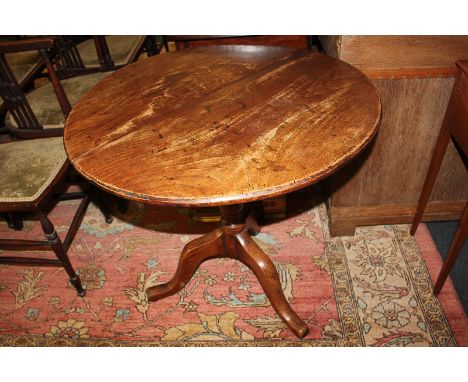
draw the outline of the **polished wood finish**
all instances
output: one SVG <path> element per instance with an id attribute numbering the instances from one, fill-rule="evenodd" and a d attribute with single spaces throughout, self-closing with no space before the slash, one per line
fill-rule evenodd
<path id="1" fill-rule="evenodd" d="M 380 101 L 375 87 L 357 70 L 337 60 L 304 51 L 290 51 L 280 48 L 230 47 L 218 48 L 212 47 L 157 56 L 133 64 L 105 78 L 75 105 L 67 121 L 64 136 L 67 153 L 77 170 L 104 189 L 124 197 L 149 203 L 188 206 L 224 205 L 261 199 L 283 194 L 318 181 L 340 167 L 367 145 L 375 134 L 380 114 Z"/>
<path id="2" fill-rule="evenodd" d="M 278 315 L 297 337 L 302 338 L 307 335 L 309 330 L 307 325 L 291 308 L 283 292 L 277 271 L 273 263 L 258 245 L 250 237 L 249 231 L 256 230 L 258 226 L 252 216 L 244 222 L 244 211 L 242 205 L 221 206 L 222 221 L 221 228 L 216 229 L 208 234 L 194 240 L 187 244 L 183 249 L 176 272 L 169 282 L 147 289 L 148 301 L 156 301 L 178 292 L 189 282 L 201 263 L 207 260 L 217 258 L 231 258 L 240 261 L 252 270 L 257 277 L 271 304 Z"/>
<path id="3" fill-rule="evenodd" d="M 462 52 L 468 52 L 468 38 L 455 36 L 319 36 L 326 54 L 346 60 L 362 69 L 378 89 L 382 102 L 382 116 L 378 137 L 364 155 L 346 169 L 333 175 L 329 202 L 330 230 L 333 236 L 353 235 L 356 226 L 365 225 L 410 223 L 416 210 L 417 202 L 431 156 L 431 149 L 435 144 L 454 82 L 455 60 L 463 57 Z M 454 146 L 450 143 L 426 211 L 423 216 L 424 221 L 460 218 L 468 195 L 468 173 Z"/>
<path id="4" fill-rule="evenodd" d="M 220 228 L 187 244 L 183 251 L 175 274 L 169 282 L 149 288 L 147 292 L 149 301 L 155 301 L 175 293 L 186 285 L 202 262 L 217 257 L 233 258 L 243 262 L 255 273 L 272 306 L 287 326 L 301 339 L 308 333 L 308 327 L 293 311 L 284 295 L 276 269 L 268 257 L 248 235 L 259 231 L 255 217 L 243 209 L 243 203 L 285 194 L 315 182 L 335 171 L 360 152 L 375 135 L 380 115 L 380 100 L 375 87 L 358 71 L 349 65 L 322 55 L 282 48 L 242 46 L 220 46 L 185 50 L 146 59 L 126 67 L 103 80 L 75 105 L 67 121 L 64 136 L 66 150 L 75 168 L 87 178 L 101 187 L 120 196 L 146 203 L 181 206 L 220 206 L 222 219 Z"/>
<path id="5" fill-rule="evenodd" d="M 410 232 L 413 236 L 417 229 L 434 186 L 442 162 L 449 143 L 452 138 L 455 141 L 466 161 L 468 153 L 468 71 L 467 65 L 468 61 L 457 63 L 459 71 L 455 82 L 442 126 L 435 147 L 423 187 L 419 199 L 417 208 L 411 228 Z M 433 292 L 438 295 L 459 253 L 468 234 L 468 203 L 467 201 L 458 227 L 451 245 L 445 262 L 437 281 Z"/>

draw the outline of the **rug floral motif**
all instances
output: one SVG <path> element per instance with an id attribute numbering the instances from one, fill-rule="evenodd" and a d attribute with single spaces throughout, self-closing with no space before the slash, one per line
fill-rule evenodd
<path id="1" fill-rule="evenodd" d="M 187 209 L 155 207 L 132 203 L 125 215 L 116 215 L 112 224 L 106 224 L 98 209 L 91 204 L 69 252 L 69 256 L 87 290 L 86 298 L 79 298 L 66 279 L 66 273 L 60 268 L 0 266 L 0 343 L 5 346 L 262 346 L 455 346 L 456 341 L 440 302 L 432 294 L 431 279 L 415 239 L 409 235 L 408 226 L 400 225 L 359 228 L 354 237 L 330 238 L 325 204 L 318 204 L 306 193 L 297 193 L 291 203 L 290 216 L 286 219 L 265 225 L 254 239 L 273 261 L 278 271 L 284 293 L 293 308 L 308 324 L 311 333 L 303 340 L 296 339 L 275 313 L 252 272 L 242 264 L 230 259 L 211 260 L 202 264 L 191 280 L 179 293 L 154 303 L 148 303 L 145 292 L 148 287 L 168 281 L 174 273 L 182 247 L 191 240 L 213 229 L 216 225 L 191 221 Z M 52 210 L 51 217 L 62 238 L 77 206 L 75 202 L 63 202 Z M 41 239 L 40 227 L 33 221 L 25 224 L 23 235 L 33 239 Z M 4 222 L 0 222 L 0 232 L 3 237 L 13 237 L 19 233 L 8 229 Z"/>

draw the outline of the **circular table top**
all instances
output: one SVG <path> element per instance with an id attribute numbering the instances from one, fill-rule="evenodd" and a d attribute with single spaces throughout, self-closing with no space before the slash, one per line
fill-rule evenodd
<path id="1" fill-rule="evenodd" d="M 277 47 L 247 46 L 215 46 L 186 50 L 147 58 L 125 67 L 102 80 L 75 104 L 67 121 L 64 134 L 65 147 L 71 162 L 81 174 L 104 189 L 123 197 L 148 203 L 187 206 L 225 205 L 246 202 L 281 195 L 308 185 L 330 174 L 362 150 L 375 134 L 381 111 L 380 98 L 374 85 L 358 70 L 346 63 L 320 54 Z"/>

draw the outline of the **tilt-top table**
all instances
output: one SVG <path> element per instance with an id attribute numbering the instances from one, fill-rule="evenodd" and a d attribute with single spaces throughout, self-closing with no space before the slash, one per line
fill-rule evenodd
<path id="1" fill-rule="evenodd" d="M 308 333 L 308 327 L 291 308 L 283 293 L 275 265 L 249 235 L 258 230 L 254 217 L 243 207 L 245 203 L 288 193 L 316 182 L 337 170 L 363 149 L 376 133 L 381 110 L 378 91 L 361 72 L 346 63 L 319 54 L 276 47 L 242 46 L 219 46 L 185 50 L 141 60 L 106 77 L 77 102 L 68 118 L 64 134 L 65 147 L 71 162 L 82 175 L 103 189 L 122 197 L 150 204 L 198 207 L 219 205 L 222 216 L 221 226 L 210 233 L 188 243 L 183 250 L 174 277 L 168 282 L 146 290 L 149 301 L 155 301 L 178 292 L 191 278 L 200 264 L 209 259 L 225 257 L 239 260 L 253 271 L 276 312 L 287 326 L 301 339 Z"/>

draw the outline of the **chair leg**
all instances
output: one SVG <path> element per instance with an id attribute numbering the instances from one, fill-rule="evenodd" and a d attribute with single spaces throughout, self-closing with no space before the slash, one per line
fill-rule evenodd
<path id="1" fill-rule="evenodd" d="M 158 47 L 157 44 L 155 37 L 150 35 L 149 37 L 148 35 L 145 41 L 145 45 L 147 56 L 150 57 L 155 55 L 159 53 Z"/>
<path id="2" fill-rule="evenodd" d="M 307 37 L 306 35 L 307 43 L 307 48 L 308 50 L 312 50 L 313 49 L 314 41 L 314 36 L 310 35 L 308 35 Z"/>
<path id="3" fill-rule="evenodd" d="M 94 187 L 93 187 L 91 192 L 92 192 L 95 201 L 97 206 L 100 210 L 103 215 L 104 215 L 106 223 L 111 224 L 113 220 L 113 218 L 110 212 L 110 209 L 102 191 Z"/>
<path id="4" fill-rule="evenodd" d="M 9 211 L 6 215 L 6 216 L 8 227 L 17 231 L 21 231 L 23 228 L 24 227 L 22 219 L 19 217 L 18 213 L 10 212 Z"/>
<path id="5" fill-rule="evenodd" d="M 122 214 L 124 214 L 127 212 L 128 208 L 128 201 L 125 199 L 124 199 L 117 197 L 116 202 L 117 200 L 117 207 L 118 211 Z"/>
<path id="6" fill-rule="evenodd" d="M 439 275 L 434 288 L 434 294 L 437 295 L 439 294 L 453 266 L 468 235 L 468 203 L 467 203 L 456 231 L 445 261 Z"/>
<path id="7" fill-rule="evenodd" d="M 417 229 L 430 196 L 439 170 L 450 139 L 450 134 L 447 128 L 443 126 L 439 134 L 434 151 L 420 196 L 415 214 L 410 231 L 410 235 L 414 235 Z"/>
<path id="8" fill-rule="evenodd" d="M 169 51 L 169 47 L 168 40 L 167 36 L 163 35 L 163 44 L 165 49 L 168 54 Z"/>
<path id="9" fill-rule="evenodd" d="M 53 225 L 46 215 L 40 210 L 39 214 L 41 226 L 45 236 L 57 257 L 59 259 L 67 273 L 70 281 L 77 291 L 78 296 L 82 297 L 85 296 L 85 291 L 82 285 L 79 276 L 75 272 L 67 255 L 64 249 L 62 242 L 59 237 Z"/>

